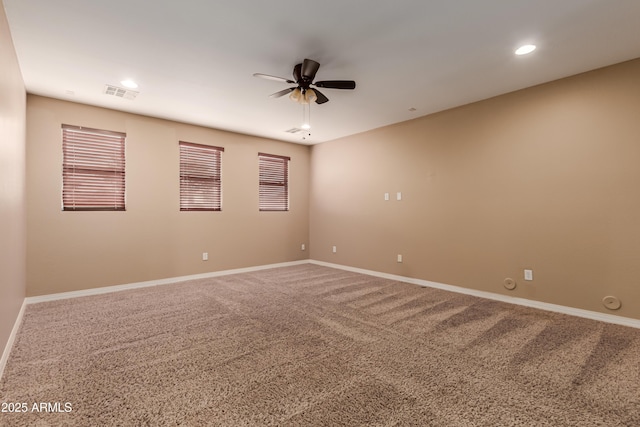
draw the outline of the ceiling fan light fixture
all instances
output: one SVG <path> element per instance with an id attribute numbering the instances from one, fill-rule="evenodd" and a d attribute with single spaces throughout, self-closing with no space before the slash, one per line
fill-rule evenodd
<path id="1" fill-rule="evenodd" d="M 299 103 L 303 105 L 309 105 L 308 90 L 310 89 L 301 89 L 301 95 L 297 101 Z"/>
<path id="2" fill-rule="evenodd" d="M 302 94 L 300 89 L 298 88 L 297 88 L 293 90 L 289 96 L 290 99 L 295 102 L 301 102 Z"/>
<path id="3" fill-rule="evenodd" d="M 305 100 L 309 103 L 315 102 L 317 100 L 317 96 L 314 90 L 310 89 L 307 89 L 305 93 Z"/>

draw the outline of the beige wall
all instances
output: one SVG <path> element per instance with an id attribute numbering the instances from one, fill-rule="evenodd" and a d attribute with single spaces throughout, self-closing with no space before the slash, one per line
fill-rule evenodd
<path id="1" fill-rule="evenodd" d="M 308 258 L 308 252 L 300 249 L 302 243 L 308 244 L 309 147 L 221 131 L 36 96 L 29 95 L 27 101 L 27 213 L 28 238 L 27 293 L 31 296 L 172 277 L 304 259 Z M 61 123 L 123 132 L 127 133 L 126 146 L 126 212 L 61 212 Z M 222 161 L 223 207 L 222 212 L 179 212 L 179 140 L 225 147 Z M 290 156 L 290 212 L 258 212 L 258 151 Z M 208 252 L 210 261 L 202 261 L 202 252 Z"/>
<path id="2" fill-rule="evenodd" d="M 640 319 L 640 261 L 640 198 L 639 194 L 640 124 L 640 59 L 320 145 L 306 147 L 29 95 L 27 103 L 27 157 L 28 295 L 38 295 L 309 258 L 607 313 L 600 300 L 607 294 L 621 298 L 623 306 L 616 314 Z M 62 212 L 60 208 L 61 166 L 60 123 L 127 132 L 127 212 Z M 178 211 L 178 139 L 223 146 L 223 211 L 206 213 Z M 261 213 L 257 211 L 257 152 L 261 151 L 291 156 L 291 211 L 287 213 Z M 514 277 L 519 284 L 513 292 L 502 287 L 505 277 Z M 534 282 L 522 280 L 523 268 L 534 269 Z M 201 252 L 209 252 L 210 261 L 201 262 Z M 300 243 L 308 243 L 311 252 L 300 251 Z M 397 191 L 402 192 L 403 201 L 393 200 Z M 396 254 L 403 254 L 404 263 L 396 263 Z M 385 192 L 392 194 L 389 202 L 382 199 Z"/>
<path id="3" fill-rule="evenodd" d="M 4 6 L 0 0 L 0 352 L 4 349 L 7 342 L 25 296 L 26 254 L 25 194 L 25 89 L 5 15 Z"/>
<path id="4" fill-rule="evenodd" d="M 614 295 L 622 299 L 622 309 L 612 313 L 640 319 L 640 59 L 413 120 L 312 147 L 310 234 L 314 259 L 607 313 L 600 300 L 606 295 Z M 502 285 L 506 277 L 517 278 L 517 289 L 508 292 Z M 534 282 L 523 282 L 523 268 L 533 268 Z M 383 193 L 391 192 L 392 201 L 384 201 Z M 404 263 L 396 263 L 396 254 L 403 254 Z M 397 191 L 402 192 L 402 202 L 393 199 Z M 331 253 L 331 245 L 337 245 L 337 253 Z"/>

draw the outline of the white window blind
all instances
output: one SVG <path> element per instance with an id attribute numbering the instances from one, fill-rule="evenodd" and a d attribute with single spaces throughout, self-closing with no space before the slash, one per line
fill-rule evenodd
<path id="1" fill-rule="evenodd" d="M 62 124 L 63 154 L 63 185 L 62 198 L 63 210 L 104 210 L 121 211 L 125 210 L 125 142 L 126 134 L 122 133 Z"/>
<path id="2" fill-rule="evenodd" d="M 221 211 L 221 154 L 225 148 L 180 141 L 180 211 Z"/>
<path id="3" fill-rule="evenodd" d="M 289 157 L 262 153 L 259 153 L 259 211 L 289 211 L 289 193 L 288 189 L 289 181 Z"/>

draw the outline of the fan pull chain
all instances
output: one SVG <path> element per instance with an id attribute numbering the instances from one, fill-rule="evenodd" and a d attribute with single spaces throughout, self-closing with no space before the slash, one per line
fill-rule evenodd
<path id="1" fill-rule="evenodd" d="M 309 104 L 302 104 L 302 122 L 301 127 L 305 132 L 305 133 L 302 138 L 303 140 L 310 136 L 310 129 L 311 127 L 310 122 L 311 118 L 310 109 L 311 105 Z"/>

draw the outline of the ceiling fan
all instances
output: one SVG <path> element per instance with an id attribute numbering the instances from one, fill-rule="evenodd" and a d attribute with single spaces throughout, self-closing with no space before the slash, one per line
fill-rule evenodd
<path id="1" fill-rule="evenodd" d="M 308 104 L 315 101 L 318 104 L 326 103 L 330 100 L 317 89 L 311 89 L 310 86 L 331 89 L 354 89 L 356 85 L 355 81 L 349 80 L 329 80 L 313 82 L 320 65 L 318 62 L 310 59 L 305 59 L 302 63 L 295 66 L 293 70 L 293 80 L 275 76 L 259 73 L 254 74 L 252 76 L 277 81 L 298 85 L 277 92 L 270 95 L 271 98 L 277 98 L 289 94 L 290 99 L 301 104 Z"/>

